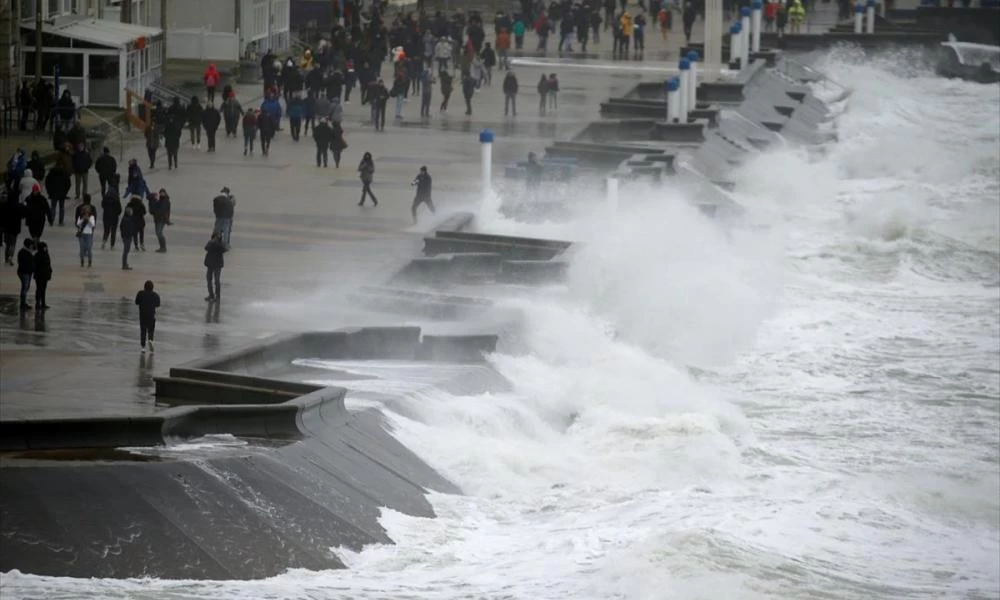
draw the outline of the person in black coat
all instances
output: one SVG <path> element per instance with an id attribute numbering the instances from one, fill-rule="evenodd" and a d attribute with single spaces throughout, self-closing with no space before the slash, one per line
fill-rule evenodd
<path id="1" fill-rule="evenodd" d="M 202 115 L 202 124 L 205 130 L 207 139 L 207 152 L 215 152 L 216 144 L 216 134 L 221 122 L 221 114 L 219 110 L 215 108 L 213 103 L 209 102 Z"/>
<path id="2" fill-rule="evenodd" d="M 122 270 L 132 270 L 128 263 L 128 256 L 137 233 L 135 215 L 133 211 L 132 203 L 125 207 L 123 215 L 120 222 L 120 232 L 123 245 L 122 262 Z"/>
<path id="3" fill-rule="evenodd" d="M 201 143 L 201 132 L 203 112 L 204 112 L 198 96 L 192 96 L 191 100 L 187 106 L 186 115 L 190 136 L 190 143 L 193 148 L 200 149 Z"/>
<path id="4" fill-rule="evenodd" d="M 32 307 L 27 303 L 27 294 L 29 290 L 35 267 L 34 262 L 34 254 L 35 242 L 30 239 L 25 239 L 23 243 L 23 248 L 19 251 L 17 259 L 17 272 L 20 282 L 20 307 L 23 311 Z"/>
<path id="5" fill-rule="evenodd" d="M 40 157 L 38 151 L 32 151 L 30 160 L 27 163 L 26 168 L 32 171 L 32 174 L 35 179 L 40 182 L 44 180 L 46 172 L 45 164 Z"/>
<path id="6" fill-rule="evenodd" d="M 24 218 L 24 207 L 14 198 L 9 196 L 0 206 L 0 224 L 3 230 L 4 256 L 4 262 L 12 267 L 18 238 L 22 229 L 22 222 Z"/>
<path id="7" fill-rule="evenodd" d="M 164 133 L 165 147 L 167 151 L 168 165 L 168 170 L 178 167 L 178 155 L 185 119 L 183 116 L 177 116 L 171 112 L 168 118 Z"/>
<path id="8" fill-rule="evenodd" d="M 131 212 L 132 229 L 131 245 L 145 252 L 144 241 L 144 231 L 146 223 L 145 217 L 147 212 L 141 197 L 133 194 L 126 206 L 126 213 Z M 124 237 L 124 226 L 122 230 Z"/>
<path id="9" fill-rule="evenodd" d="M 53 222 L 53 214 L 50 208 L 49 203 L 41 193 L 40 188 L 36 183 L 31 194 L 27 197 L 24 210 L 25 219 L 30 235 L 36 242 L 40 239 L 44 229 L 46 221 L 51 225 Z"/>
<path id="10" fill-rule="evenodd" d="M 432 179 L 429 174 L 426 166 L 422 166 L 418 174 L 411 184 L 416 187 L 416 194 L 412 204 L 411 210 L 414 223 L 417 224 L 417 209 L 422 204 L 426 204 L 432 213 L 436 213 L 431 194 L 432 188 Z"/>
<path id="11" fill-rule="evenodd" d="M 63 226 L 65 210 L 65 201 L 72 186 L 70 175 L 63 167 L 57 163 L 49 172 L 45 180 L 45 187 L 49 197 L 51 205 L 51 212 L 55 215 L 58 209 L 58 216 L 59 224 Z"/>
<path id="12" fill-rule="evenodd" d="M 208 296 L 204 299 L 209 302 L 217 301 L 221 301 L 221 271 L 224 266 L 224 255 L 227 250 L 225 243 L 222 240 L 220 232 L 213 232 L 212 237 L 205 247 L 206 254 L 204 261 L 204 265 L 206 268 L 206 277 Z"/>
<path id="13" fill-rule="evenodd" d="M 103 233 L 102 250 L 105 248 L 110 236 L 111 249 L 113 249 L 115 245 L 119 221 L 123 208 L 119 194 L 120 177 L 117 173 L 113 173 L 109 181 L 107 188 L 103 196 L 101 205 L 103 213 Z"/>
<path id="14" fill-rule="evenodd" d="M 277 124 L 271 115 L 261 110 L 258 116 L 258 120 L 257 124 L 260 135 L 260 144 L 263 155 L 268 156 L 270 145 L 277 130 Z"/>
<path id="15" fill-rule="evenodd" d="M 150 352 L 154 351 L 153 342 L 156 320 L 156 311 L 161 304 L 159 295 L 154 291 L 154 285 L 152 281 L 146 281 L 143 289 L 138 292 L 135 299 L 135 304 L 139 307 L 140 327 L 140 344 L 145 351 L 147 338 L 148 338 Z"/>
<path id="16" fill-rule="evenodd" d="M 316 145 L 316 166 L 320 167 L 322 162 L 323 167 L 328 167 L 328 154 L 331 143 L 333 139 L 333 133 L 328 119 L 324 117 L 319 122 L 313 129 L 313 138 Z"/>
<path id="17" fill-rule="evenodd" d="M 47 285 L 51 278 L 53 273 L 52 268 L 51 258 L 48 252 L 48 248 L 46 242 L 40 242 L 37 247 L 37 252 L 34 257 L 34 272 L 33 274 L 36 285 L 35 298 L 35 307 L 36 311 L 42 311 L 50 308 L 46 302 L 46 295 Z"/>
<path id="18" fill-rule="evenodd" d="M 94 168 L 98 175 L 99 179 L 102 197 L 106 193 L 107 185 L 110 180 L 111 176 L 115 174 L 117 170 L 117 163 L 107 147 L 103 147 L 103 153 L 95 160 Z"/>

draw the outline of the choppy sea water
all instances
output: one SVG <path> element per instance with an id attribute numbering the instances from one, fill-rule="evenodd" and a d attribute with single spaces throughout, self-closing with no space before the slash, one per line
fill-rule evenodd
<path id="1" fill-rule="evenodd" d="M 842 55 L 820 65 L 833 79 L 855 90 L 838 123 L 840 138 L 822 157 L 791 149 L 764 154 L 735 174 L 738 200 L 749 208 L 755 227 L 724 229 L 669 192 L 653 191 L 629 199 L 617 214 L 582 215 L 569 225 L 495 223 L 513 230 L 568 235 L 583 242 L 566 286 L 508 306 L 522 316 L 491 362 L 514 383 L 513 393 L 458 398 L 426 385 L 391 384 L 399 404 L 384 408 L 399 438 L 467 492 L 465 496 L 431 495 L 438 519 L 418 519 L 387 511 L 381 520 L 397 544 L 341 553 L 350 571 L 294 572 L 258 582 L 62 579 L 3 574 L 3 598 L 235 599 L 254 598 L 810 599 L 997 598 L 1000 592 L 1000 89 L 902 70 L 892 60 L 860 63 Z"/>

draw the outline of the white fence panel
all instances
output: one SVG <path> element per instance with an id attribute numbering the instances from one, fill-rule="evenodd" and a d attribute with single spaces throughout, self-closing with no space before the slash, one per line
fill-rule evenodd
<path id="1" fill-rule="evenodd" d="M 214 32 L 207 29 L 191 29 L 167 30 L 167 44 L 168 58 L 181 59 L 216 60 L 235 61 L 239 59 L 239 39 L 236 33 Z"/>

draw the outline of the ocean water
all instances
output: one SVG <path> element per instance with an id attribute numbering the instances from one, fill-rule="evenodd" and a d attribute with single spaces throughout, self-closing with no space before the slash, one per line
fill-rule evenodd
<path id="1" fill-rule="evenodd" d="M 996 599 L 1000 590 L 1000 87 L 942 80 L 891 59 L 862 62 L 843 54 L 825 59 L 819 67 L 854 92 L 838 123 L 841 140 L 819 156 L 792 149 L 762 155 L 736 173 L 736 198 L 747 207 L 756 226 L 723 228 L 668 191 L 634 193 L 616 215 L 601 207 L 561 225 L 494 222 L 497 227 L 586 241 L 575 256 L 568 284 L 506 305 L 519 316 L 491 361 L 514 385 L 511 393 L 456 398 L 427 385 L 386 382 L 400 399 L 384 409 L 399 438 L 467 492 L 464 496 L 431 495 L 438 519 L 417 519 L 386 510 L 381 520 L 397 544 L 341 553 L 350 571 L 293 572 L 259 582 L 77 580 L 3 573 L 3 598 L 232 599 L 354 598 L 501 599 Z"/>

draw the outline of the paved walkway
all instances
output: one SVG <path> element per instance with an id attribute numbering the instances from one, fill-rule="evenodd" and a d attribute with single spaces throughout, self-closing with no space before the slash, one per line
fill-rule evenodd
<path id="1" fill-rule="evenodd" d="M 399 324 L 400 318 L 370 313 L 351 300 L 350 293 L 360 285 L 381 283 L 420 251 L 420 238 L 437 220 L 424 213 L 415 227 L 410 218 L 411 182 L 420 165 L 427 165 L 434 178 L 435 200 L 440 214 L 461 209 L 475 209 L 479 196 L 479 130 L 488 126 L 496 132 L 494 181 L 502 184 L 502 165 L 548 146 L 552 138 L 566 138 L 599 117 L 599 102 L 623 93 L 639 81 L 656 79 L 674 65 L 682 38 L 678 26 L 667 42 L 650 34 L 645 60 L 613 61 L 608 37 L 597 46 L 601 59 L 581 61 L 551 53 L 548 58 L 514 61 L 522 92 L 518 117 L 504 117 L 499 75 L 473 99 L 473 115 L 466 118 L 458 90 L 447 113 L 438 112 L 439 87 L 434 92 L 432 117 L 421 121 L 417 97 L 406 103 L 401 121 L 392 120 L 392 102 L 385 133 L 374 132 L 367 122 L 368 108 L 355 101 L 345 107 L 347 149 L 341 169 L 316 167 L 312 139 L 293 142 L 287 131 L 279 133 L 269 156 L 242 157 L 240 140 L 220 139 L 217 154 L 182 148 L 178 171 L 159 168 L 145 173 L 152 189 L 166 188 L 172 197 L 174 225 L 167 230 L 169 252 L 158 255 L 151 221 L 147 228 L 146 251 L 131 254 L 132 271 L 120 271 L 120 251 L 102 250 L 97 240 L 93 268 L 80 268 L 73 226 L 47 228 L 43 238 L 50 246 L 55 271 L 48 293 L 51 310 L 41 315 L 17 311 L 17 279 L 11 266 L 0 269 L 0 419 L 153 410 L 152 378 L 185 361 L 238 346 L 276 332 L 366 324 Z M 226 256 L 222 306 L 204 303 L 203 248 L 213 228 L 212 199 L 225 184 L 238 198 L 232 252 Z M 154 281 L 164 303 L 159 316 L 156 355 L 140 354 L 134 295 L 147 278 Z M 379 208 L 358 208 L 359 189 L 356 166 L 365 150 L 374 154 Z M 556 113 L 539 117 L 535 87 L 541 73 L 559 72 L 562 88 Z M 238 86 L 237 92 L 244 101 L 259 94 L 256 86 Z M 143 148 L 132 147 L 125 154 L 143 158 Z"/>

